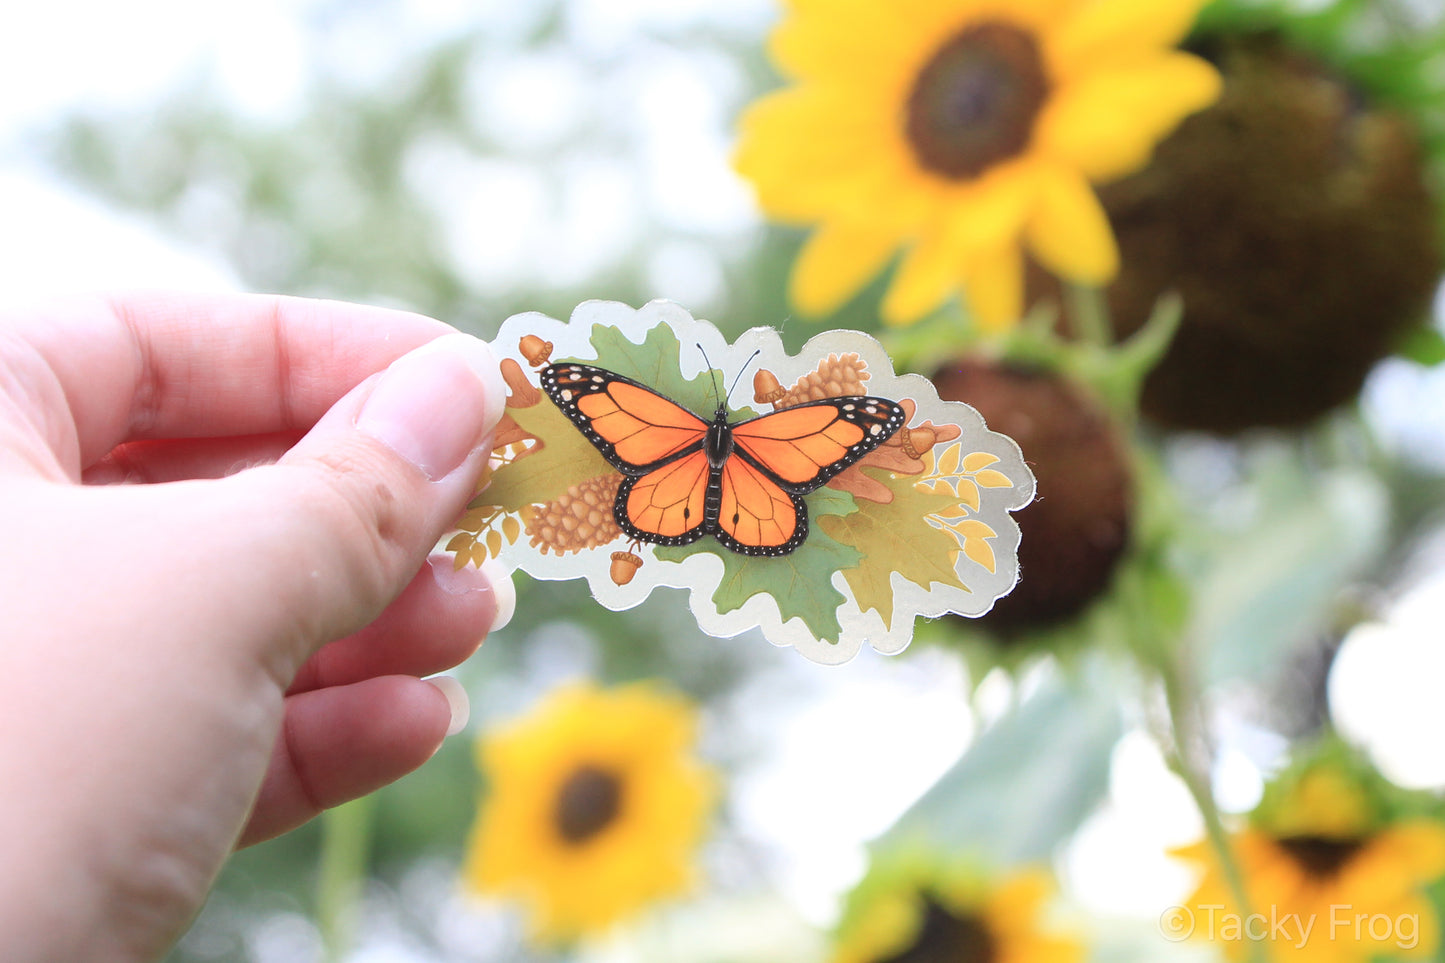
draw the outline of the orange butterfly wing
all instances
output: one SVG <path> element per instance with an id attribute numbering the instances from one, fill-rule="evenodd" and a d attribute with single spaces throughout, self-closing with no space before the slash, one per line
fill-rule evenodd
<path id="1" fill-rule="evenodd" d="M 907 418 L 901 406 L 882 398 L 850 396 L 800 404 L 731 426 L 734 457 L 727 459 L 720 472 L 720 502 L 715 535 L 730 550 L 749 555 L 786 555 L 803 543 L 808 533 L 807 508 L 802 498 L 891 437 Z"/>
<path id="2" fill-rule="evenodd" d="M 614 505 L 614 515 L 621 530 L 634 539 L 668 545 L 688 544 L 710 533 L 732 551 L 747 555 L 779 556 L 791 553 L 807 538 L 807 508 L 800 496 L 811 492 L 891 437 L 907 418 L 901 407 L 890 400 L 872 397 L 832 398 L 798 405 L 732 425 L 724 425 L 721 412 L 714 426 L 645 386 L 606 369 L 566 361 L 545 367 L 541 380 L 546 393 L 624 478 Z M 718 465 L 710 464 L 706 442 L 711 427 L 721 433 L 722 444 L 712 451 Z"/>
<path id="3" fill-rule="evenodd" d="M 700 449 L 709 425 L 700 418 L 652 390 L 606 369 L 575 363 L 551 364 L 542 371 L 541 382 L 546 393 L 616 469 L 627 475 L 640 476 L 695 446 Z"/>
<path id="4" fill-rule="evenodd" d="M 711 469 L 705 454 L 699 449 L 642 476 L 625 478 L 620 486 L 614 514 L 619 527 L 629 536 L 644 541 L 669 545 L 690 544 L 708 532 L 708 497 L 712 490 Z"/>
<path id="5" fill-rule="evenodd" d="M 894 435 L 907 418 L 901 406 L 885 398 L 850 396 L 803 403 L 732 426 L 734 448 L 791 494 L 805 494 L 816 489 Z"/>
<path id="6" fill-rule="evenodd" d="M 729 458 L 720 470 L 719 505 L 715 536 L 724 546 L 735 552 L 748 555 L 783 555 L 791 553 L 804 541 L 808 533 L 806 505 L 799 496 L 787 493 L 765 474 L 741 458 Z"/>

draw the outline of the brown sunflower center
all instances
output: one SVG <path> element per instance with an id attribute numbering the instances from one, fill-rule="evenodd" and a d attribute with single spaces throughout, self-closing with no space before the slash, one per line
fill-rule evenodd
<path id="1" fill-rule="evenodd" d="M 565 841 L 574 845 L 584 843 L 605 829 L 616 817 L 620 809 L 622 790 L 621 782 L 615 774 L 595 766 L 582 766 L 572 773 L 563 784 L 556 798 L 555 822 L 558 833 Z"/>
<path id="2" fill-rule="evenodd" d="M 1278 839 L 1277 844 L 1308 876 L 1318 879 L 1327 879 L 1336 876 L 1364 846 L 1364 841 L 1357 839 L 1343 839 L 1306 835 L 1299 835 Z"/>
<path id="3" fill-rule="evenodd" d="M 1036 118 L 1047 98 L 1049 86 L 1038 44 L 1029 32 L 1004 22 L 984 22 L 970 26 L 939 49 L 918 74 L 906 105 L 906 136 L 920 165 L 952 179 L 974 178 L 998 162 L 1020 154 L 1029 143 Z"/>
<path id="4" fill-rule="evenodd" d="M 971 914 L 955 914 L 928 900 L 924 920 L 914 942 L 900 952 L 878 963 L 993 963 L 997 958 L 997 948 L 993 935 L 983 920 Z"/>

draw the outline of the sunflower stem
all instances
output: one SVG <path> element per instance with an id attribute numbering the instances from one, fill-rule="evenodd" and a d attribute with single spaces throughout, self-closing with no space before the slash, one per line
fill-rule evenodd
<path id="1" fill-rule="evenodd" d="M 368 795 L 327 811 L 322 816 L 322 840 L 317 886 L 317 921 L 324 949 L 324 959 L 330 963 L 340 963 L 350 948 L 354 934 L 355 912 L 369 855 L 373 804 Z"/>
<path id="2" fill-rule="evenodd" d="M 1204 758 L 1195 758 L 1191 747 L 1205 745 L 1200 717 L 1202 710 L 1201 699 L 1191 683 L 1180 653 L 1187 647 L 1181 647 L 1180 651 L 1159 661 L 1158 670 L 1163 684 L 1173 738 L 1172 755 L 1173 767 L 1184 782 L 1200 813 L 1208 840 L 1214 852 L 1241 919 L 1252 919 L 1253 911 L 1244 876 L 1213 794 L 1209 776 L 1210 768 L 1207 749 Z M 1251 941 L 1247 958 L 1252 963 L 1269 963 L 1269 950 L 1263 941 Z"/>
<path id="3" fill-rule="evenodd" d="M 1071 328 L 1076 338 L 1082 343 L 1101 348 L 1109 347 L 1113 341 L 1107 306 L 1101 288 L 1075 284 L 1066 284 L 1066 290 Z"/>

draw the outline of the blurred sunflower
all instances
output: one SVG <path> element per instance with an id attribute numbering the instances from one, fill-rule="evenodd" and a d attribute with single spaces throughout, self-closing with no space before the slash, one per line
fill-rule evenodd
<path id="1" fill-rule="evenodd" d="M 1434 959 L 1439 943 L 1439 921 L 1423 887 L 1445 874 L 1445 825 L 1427 819 L 1386 819 L 1383 807 L 1357 775 L 1331 761 L 1309 767 L 1274 788 L 1251 818 L 1253 825 L 1233 837 L 1235 853 L 1251 899 L 1251 911 L 1272 919 L 1297 918 L 1302 926 L 1271 932 L 1270 958 L 1278 963 L 1362 963 L 1380 956 Z M 1239 911 L 1222 870 L 1206 842 L 1176 851 L 1175 855 L 1206 866 L 1204 876 L 1186 906 L 1194 915 L 1196 938 L 1222 942 L 1230 959 L 1246 958 L 1250 945 L 1238 927 L 1202 925 L 1208 920 L 1222 920 Z M 1312 924 L 1306 938 L 1302 928 Z"/>
<path id="2" fill-rule="evenodd" d="M 1204 0 L 787 0 L 788 14 L 771 38 L 771 57 L 796 85 L 767 95 L 744 113 L 735 165 L 754 184 L 765 213 L 782 222 L 816 227 L 793 268 L 790 295 L 802 312 L 822 315 L 836 308 L 883 268 L 897 249 L 908 248 L 881 305 L 884 320 L 911 324 L 936 308 L 961 287 L 976 320 L 986 328 L 1001 329 L 1019 317 L 1023 295 L 1023 247 L 1052 272 L 1081 283 L 1101 286 L 1115 275 L 1119 258 L 1108 220 L 1089 183 L 1125 176 L 1145 164 L 1155 144 L 1186 116 L 1214 101 L 1221 87 L 1216 69 L 1197 57 L 1170 49 L 1187 32 Z"/>
<path id="3" fill-rule="evenodd" d="M 474 828 L 464 869 L 464 885 L 475 893 L 515 896 L 530 905 L 536 937 L 559 942 L 602 930 L 652 902 L 685 891 L 693 882 L 695 857 L 714 799 L 714 775 L 693 756 L 697 710 L 686 700 L 645 682 L 607 691 L 580 684 L 558 689 L 526 717 L 484 737 L 478 744 L 478 761 L 490 788 Z"/>
<path id="4" fill-rule="evenodd" d="M 926 858 L 918 861 L 907 859 L 875 869 L 853 893 L 836 937 L 832 963 L 929 963 L 946 960 L 950 963 L 1078 963 L 1085 958 L 1082 945 L 1044 932 L 1039 917 L 1054 888 L 1050 876 L 1042 871 L 1029 870 L 990 885 L 977 874 L 955 868 L 943 868 Z"/>

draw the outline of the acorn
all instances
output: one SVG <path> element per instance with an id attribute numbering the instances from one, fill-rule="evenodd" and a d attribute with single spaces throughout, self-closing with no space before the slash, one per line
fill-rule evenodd
<path id="1" fill-rule="evenodd" d="M 753 377 L 754 399 L 755 403 L 766 403 L 770 404 L 779 400 L 786 394 L 786 390 L 771 371 L 766 369 L 759 369 Z"/>
<path id="2" fill-rule="evenodd" d="M 629 583 L 643 563 L 642 559 L 631 551 L 615 551 L 611 556 L 610 576 L 615 585 L 622 586 Z"/>
<path id="3" fill-rule="evenodd" d="M 521 338 L 519 345 L 520 352 L 531 366 L 540 367 L 548 363 L 554 346 L 551 342 L 545 341 L 538 336 L 529 334 Z"/>
<path id="4" fill-rule="evenodd" d="M 1438 238 L 1439 199 L 1431 192 L 1417 133 L 1407 117 L 1377 105 L 1331 68 L 1268 34 L 1205 39 L 1197 50 L 1217 64 L 1226 82 L 1219 102 L 1183 122 L 1157 149 L 1150 167 L 1099 191 L 1118 238 L 1122 268 L 1107 297 L 1117 334 L 1124 338 L 1142 326 L 1162 293 L 1178 291 L 1186 308 L 1176 338 L 1143 387 L 1142 408 L 1147 417 L 1165 427 L 1231 434 L 1257 426 L 1300 427 L 1357 395 L 1369 370 L 1427 318 L 1443 265 Z M 1044 293 L 1039 271 L 1033 275 L 1036 296 Z"/>
<path id="5" fill-rule="evenodd" d="M 983 415 L 990 429 L 1006 433 L 1018 443 L 1037 480 L 1037 498 L 1013 515 L 1023 533 L 1018 551 L 1020 580 L 1011 593 L 998 600 L 990 613 L 972 621 L 1006 642 L 1029 630 L 1049 627 L 1072 618 L 1107 591 L 1128 544 L 1134 503 L 1126 450 L 1107 414 L 1083 390 L 1057 373 L 979 359 L 962 359 L 942 367 L 933 378 L 942 399 L 967 402 Z"/>
<path id="6" fill-rule="evenodd" d="M 910 458 L 917 459 L 921 458 L 922 454 L 932 449 L 937 439 L 937 431 L 932 427 L 927 425 L 911 429 L 906 425 L 898 430 L 896 437 L 900 439 L 904 453 Z"/>

